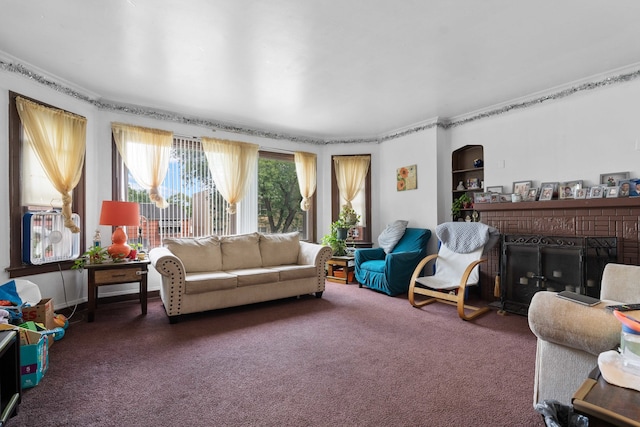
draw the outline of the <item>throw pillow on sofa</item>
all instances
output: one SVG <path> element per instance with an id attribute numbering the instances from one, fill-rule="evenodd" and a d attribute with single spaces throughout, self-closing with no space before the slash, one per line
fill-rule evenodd
<path id="1" fill-rule="evenodd" d="M 258 268 L 262 266 L 262 260 L 260 252 L 259 243 L 260 235 L 257 233 L 248 233 L 248 234 L 224 236 L 220 236 L 222 259 L 222 267 L 224 271 L 250 268 Z"/>
<path id="2" fill-rule="evenodd" d="M 387 254 L 392 252 L 392 251 L 398 242 L 403 236 L 408 225 L 408 221 L 404 220 L 396 220 L 385 228 L 378 238 L 378 244 Z"/>
<path id="3" fill-rule="evenodd" d="M 273 234 L 260 234 L 260 250 L 262 258 L 262 266 L 273 266 L 297 264 L 299 250 L 300 246 L 299 241 L 299 232 L 291 232 L 293 233 Z"/>
<path id="4" fill-rule="evenodd" d="M 190 238 L 167 238 L 163 239 L 164 245 L 175 255 L 181 260 L 187 272 L 198 272 L 217 271 L 222 269 L 222 258 L 220 242 L 217 236 L 206 236 L 208 237 Z"/>

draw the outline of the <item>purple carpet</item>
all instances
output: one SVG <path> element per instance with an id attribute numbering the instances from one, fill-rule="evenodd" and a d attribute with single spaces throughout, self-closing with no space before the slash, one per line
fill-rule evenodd
<path id="1" fill-rule="evenodd" d="M 470 323 L 460 320 L 454 307 L 437 303 L 416 310 L 402 297 L 391 297 L 354 286 L 329 283 L 322 299 L 310 296 L 186 316 L 178 324 L 170 325 L 158 298 L 150 299 L 148 316 L 140 316 L 140 306 L 135 300 L 99 305 L 94 323 L 87 323 L 81 311 L 74 316 L 64 338 L 50 348 L 50 369 L 37 387 L 25 390 L 18 416 L 9 421 L 8 426 L 382 426 L 545 426 L 540 415 L 532 407 L 535 341 L 525 317 L 490 313 Z"/>

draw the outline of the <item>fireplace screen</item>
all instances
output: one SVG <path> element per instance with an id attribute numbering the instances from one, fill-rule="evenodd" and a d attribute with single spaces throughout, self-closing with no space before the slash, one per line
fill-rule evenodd
<path id="1" fill-rule="evenodd" d="M 501 309 L 526 316 L 531 299 L 535 293 L 542 290 L 558 292 L 566 290 L 597 297 L 600 293 L 600 283 L 604 266 L 609 262 L 617 260 L 617 242 L 615 237 L 598 238 L 584 237 L 563 237 L 520 235 L 503 235 L 501 267 Z"/>

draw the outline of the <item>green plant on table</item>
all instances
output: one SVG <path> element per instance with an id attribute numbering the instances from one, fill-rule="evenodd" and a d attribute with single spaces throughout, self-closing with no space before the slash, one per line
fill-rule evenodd
<path id="1" fill-rule="evenodd" d="M 111 258 L 106 248 L 102 248 L 101 246 L 93 246 L 78 258 L 74 261 L 74 265 L 70 268 L 76 270 L 80 270 L 84 268 L 85 264 L 101 264 Z"/>
<path id="2" fill-rule="evenodd" d="M 346 241 L 338 238 L 338 228 L 342 228 L 343 224 L 339 221 L 335 221 L 335 222 L 331 224 L 331 230 L 330 234 L 323 236 L 321 244 L 330 246 L 332 250 L 332 254 L 336 256 L 341 256 L 346 254 Z"/>

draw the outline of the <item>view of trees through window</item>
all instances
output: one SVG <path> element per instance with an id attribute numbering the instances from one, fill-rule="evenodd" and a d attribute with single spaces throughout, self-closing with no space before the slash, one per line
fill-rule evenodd
<path id="1" fill-rule="evenodd" d="M 284 233 L 296 231 L 300 232 L 302 238 L 307 238 L 307 213 L 301 209 L 300 204 L 302 197 L 300 193 L 293 156 L 273 156 L 261 153 L 258 164 L 258 230 L 265 233 Z"/>
<path id="2" fill-rule="evenodd" d="M 137 184 L 130 174 L 128 174 L 126 200 L 140 203 L 140 209 L 143 219 L 139 231 L 131 227 L 127 231 L 131 243 L 140 240 L 147 250 L 162 245 L 162 239 L 169 237 L 193 237 L 232 234 L 236 232 L 235 216 L 229 215 L 226 210 L 228 204 L 217 191 L 207 164 L 206 157 L 198 140 L 175 137 L 172 149 L 169 169 L 159 191 L 169 203 L 169 207 L 165 209 L 157 208 L 150 200 L 148 192 Z M 261 152 L 258 162 L 258 219 L 258 231 L 265 233 L 282 233 L 299 231 L 303 239 L 307 238 L 307 215 L 300 207 L 301 197 L 298 184 L 293 155 L 286 155 Z"/>

